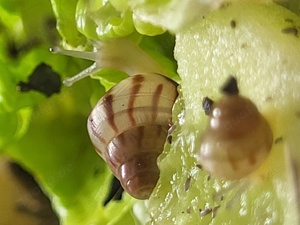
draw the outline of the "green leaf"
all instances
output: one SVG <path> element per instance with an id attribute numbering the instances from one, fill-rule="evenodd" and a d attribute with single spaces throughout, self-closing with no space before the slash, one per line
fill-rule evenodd
<path id="1" fill-rule="evenodd" d="M 165 150 L 158 160 L 161 173 L 159 182 L 149 201 L 149 210 L 154 219 L 155 224 L 250 224 L 299 224 L 299 194 L 298 188 L 299 180 L 299 158 L 289 159 L 287 152 L 292 156 L 299 157 L 299 138 L 295 137 L 299 130 L 299 108 L 300 96 L 299 92 L 300 80 L 300 39 L 298 35 L 300 22 L 300 17 L 285 8 L 273 3 L 263 4 L 244 2 L 236 2 L 208 14 L 205 18 L 201 18 L 176 35 L 175 55 L 178 62 L 178 70 L 181 80 L 180 96 L 174 107 L 174 122 L 176 126 L 173 136 L 171 146 L 167 144 Z M 217 170 L 209 173 L 199 166 L 198 160 L 202 136 L 207 133 L 207 127 L 213 126 L 202 108 L 202 101 L 205 96 L 217 101 L 222 97 L 221 88 L 231 74 L 237 78 L 240 94 L 250 99 L 256 105 L 263 116 L 270 124 L 274 139 L 274 143 L 261 167 L 248 176 L 233 181 L 226 179 L 217 179 Z M 228 162 L 231 158 L 218 157 L 218 151 L 210 148 L 212 143 L 208 143 L 208 148 L 212 156 L 212 160 L 219 160 L 221 170 L 223 161 Z M 230 117 L 224 123 L 237 123 L 242 117 Z M 223 146 L 219 138 L 212 135 L 211 141 Z M 234 145 L 237 141 L 229 136 L 227 142 Z M 247 142 L 254 141 L 248 136 Z M 260 147 L 257 143 L 257 148 L 263 151 Z M 289 205 L 289 211 L 285 208 Z M 247 116 L 242 118 L 248 120 Z"/>
<path id="2" fill-rule="evenodd" d="M 72 88 L 64 89 L 61 94 L 54 96 L 39 104 L 38 108 L 33 111 L 31 122 L 27 133 L 18 141 L 6 148 L 5 152 L 22 164 L 32 172 L 52 199 L 52 202 L 60 217 L 64 225 L 80 223 L 81 224 L 106 224 L 110 221 L 116 221 L 110 224 L 115 224 L 124 216 L 129 212 L 134 201 L 125 196 L 126 201 L 108 204 L 108 207 L 102 207 L 102 203 L 109 188 L 109 180 L 111 177 L 111 173 L 103 160 L 96 153 L 89 139 L 86 129 L 86 116 L 82 114 L 83 110 L 78 108 L 83 106 L 87 107 L 89 99 L 92 94 L 93 86 L 98 83 L 91 84 L 90 79 L 75 85 Z M 102 93 L 97 90 L 98 96 L 103 94 L 103 88 Z M 77 97 L 80 92 L 81 98 Z M 118 215 L 113 214 L 118 211 Z M 110 220 L 112 216 L 115 220 Z"/>
<path id="3" fill-rule="evenodd" d="M 62 38 L 65 40 L 66 44 L 75 47 L 80 45 L 84 45 L 86 42 L 86 38 L 78 31 L 75 17 L 76 7 L 78 0 L 51 0 L 51 3 L 56 17 L 57 23 L 57 28 Z"/>
<path id="4" fill-rule="evenodd" d="M 163 74 L 179 82 L 179 78 L 177 72 L 177 64 L 174 58 L 173 53 L 174 48 L 175 44 L 175 37 L 172 35 L 168 33 L 163 34 L 152 37 L 144 36 L 139 44 L 139 47 L 144 50 L 147 54 L 159 64 L 162 69 L 162 74 Z"/>
<path id="5" fill-rule="evenodd" d="M 77 0 L 54 0 L 41 2 L 37 0 L 27 2 L 20 0 L 1 0 L 0 6 L 0 151 L 16 159 L 32 172 L 51 199 L 53 205 L 64 225 L 83 224 L 129 224 L 140 223 L 132 217 L 132 206 L 136 201 L 126 194 L 121 202 L 110 203 L 104 208 L 101 204 L 108 190 L 111 173 L 102 159 L 95 152 L 86 133 L 86 120 L 91 108 L 110 87 L 127 76 L 122 69 L 129 65 L 131 71 L 160 72 L 178 81 L 177 64 L 173 56 L 174 36 L 167 33 L 162 34 L 165 30 L 176 32 L 200 15 L 204 15 L 214 7 L 204 4 L 207 1 L 189 1 L 167 0 L 162 1 L 120 0 L 97 1 Z M 57 19 L 57 28 L 63 40 L 62 45 L 68 48 L 89 49 L 97 46 L 97 40 L 113 40 L 107 49 L 97 49 L 97 62 L 101 67 L 103 61 L 103 57 L 113 56 L 123 60 L 115 62 L 116 67 L 104 67 L 92 77 L 99 79 L 101 83 L 87 79 L 76 84 L 71 88 L 63 88 L 62 92 L 47 98 L 37 92 L 20 93 L 16 88 L 20 81 L 26 81 L 36 66 L 43 62 L 50 66 L 64 78 L 79 72 L 90 64 L 85 61 L 49 53 L 48 48 L 60 42 L 54 29 L 53 16 Z M 211 61 L 205 61 L 206 54 L 217 51 L 205 50 L 211 44 L 189 48 L 189 44 L 199 36 L 193 34 L 191 40 L 182 44 L 185 51 L 179 61 L 189 60 L 185 66 L 180 66 L 181 74 L 185 73 L 183 68 L 192 69 L 188 73 L 190 80 L 185 77 L 183 83 L 184 100 L 178 102 L 174 111 L 183 113 L 184 102 L 188 107 L 194 107 L 199 99 L 194 96 L 200 88 L 190 88 L 198 84 L 193 76 L 198 70 L 209 71 L 206 67 L 199 67 L 198 62 L 208 66 Z M 191 153 L 197 135 L 190 130 L 197 122 L 191 120 L 184 129 L 178 128 L 174 134 L 174 142 L 181 147 L 169 155 L 161 166 L 163 168 L 162 177 L 170 175 L 178 164 L 182 173 L 182 159 L 186 156 L 186 165 L 194 164 L 194 159 Z M 165 191 L 171 188 L 170 177 L 162 182 L 161 197 L 156 201 L 150 201 L 154 219 L 169 220 L 172 214 L 182 215 L 182 211 L 177 209 L 178 199 L 169 199 Z M 244 196 L 247 203 L 262 192 L 266 200 L 259 206 L 269 207 L 279 214 L 283 212 L 287 214 L 289 210 L 282 209 L 281 199 L 269 199 L 267 190 L 274 191 L 273 187 L 281 182 L 280 178 L 273 183 L 269 183 Z M 192 195 L 188 202 L 182 201 L 181 207 L 192 202 L 192 197 L 199 194 L 199 187 L 207 177 L 201 176 L 197 185 L 191 187 Z M 181 188 L 187 177 L 174 177 L 174 192 L 184 195 Z M 291 0 L 283 5 L 299 14 L 299 1 Z M 296 130 L 294 130 L 291 142 L 291 155 L 299 155 L 297 151 Z M 208 196 L 221 183 L 216 182 L 214 186 L 206 185 L 202 196 Z M 236 219 L 236 215 L 221 208 L 221 220 L 232 217 Z M 200 109 L 188 112 L 188 118 L 198 118 Z M 171 210 L 164 209 L 158 213 L 164 214 L 158 216 L 157 210 L 164 206 L 164 199 Z M 200 57 L 193 52 L 202 50 L 206 53 Z M 242 224 L 249 217 L 239 217 Z M 258 206 L 255 215 L 261 215 L 261 211 Z M 145 215 L 140 217 L 141 222 L 147 220 Z M 212 90 L 214 86 L 204 85 L 202 91 L 209 86 Z M 211 67 L 216 69 L 225 67 L 217 65 Z M 187 222 L 186 217 L 176 222 Z M 280 194 L 280 186 L 274 190 Z M 228 198 L 235 195 L 231 191 Z M 125 42 L 113 42 L 125 39 Z M 115 44 L 118 48 L 109 48 Z M 209 221 L 208 216 L 202 221 Z M 210 33 L 206 38 L 210 40 Z M 226 62 L 226 58 L 219 61 Z"/>
<path id="6" fill-rule="evenodd" d="M 7 146 L 16 141 L 26 133 L 30 122 L 30 118 L 32 110 L 29 108 L 24 108 L 14 112 L 0 112 L 0 123 L 1 127 L 0 132 L 0 153 L 4 152 Z"/>
<path id="7" fill-rule="evenodd" d="M 132 14 L 130 10 L 119 11 L 108 1 L 95 1 L 79 0 L 77 7 L 76 14 L 77 26 L 80 32 L 90 39 L 99 40 L 103 40 L 127 36 L 135 31 L 132 20 Z"/>

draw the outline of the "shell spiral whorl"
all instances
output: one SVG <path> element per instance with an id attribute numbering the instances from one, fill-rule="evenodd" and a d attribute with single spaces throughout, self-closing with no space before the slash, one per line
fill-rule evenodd
<path id="1" fill-rule="evenodd" d="M 123 187 L 129 194 L 138 199 L 148 199 L 159 177 L 159 171 L 156 163 L 156 159 L 163 149 L 172 115 L 172 108 L 177 96 L 177 84 L 168 78 L 158 74 L 139 74 L 130 77 L 122 81 L 111 89 L 101 98 L 88 118 L 88 131 L 92 142 L 99 155 L 107 162 L 115 176 L 120 180 Z"/>
<path id="2" fill-rule="evenodd" d="M 207 171 L 217 177 L 228 180 L 238 179 L 247 176 L 258 168 L 267 157 L 272 146 L 273 140 L 273 136 L 272 131 L 267 121 L 259 111 L 253 102 L 249 99 L 239 95 L 236 80 L 232 76 L 228 83 L 223 89 L 224 95 L 218 102 L 214 103 L 208 98 L 204 98 L 203 107 L 205 112 L 209 117 L 209 121 L 205 131 L 201 139 L 200 151 L 198 153 L 198 161 L 203 167 Z"/>

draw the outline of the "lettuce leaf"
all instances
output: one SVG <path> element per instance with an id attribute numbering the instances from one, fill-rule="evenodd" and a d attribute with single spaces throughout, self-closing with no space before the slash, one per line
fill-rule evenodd
<path id="1" fill-rule="evenodd" d="M 162 1 L 118 0 L 97 1 L 77 0 L 26 1 L 16 0 L 1 0 L 0 5 L 0 147 L 0 152 L 15 159 L 33 174 L 52 201 L 53 207 L 64 225 L 83 224 L 135 224 L 144 223 L 149 218 L 138 210 L 144 212 L 148 206 L 143 202 L 138 203 L 125 193 L 123 201 L 110 203 L 106 207 L 102 207 L 102 202 L 108 192 L 111 173 L 104 162 L 95 152 L 88 138 L 86 130 L 86 119 L 92 107 L 105 92 L 113 85 L 126 77 L 123 71 L 118 71 L 114 68 L 104 68 L 93 76 L 97 80 L 87 79 L 76 84 L 72 88 L 63 87 L 60 93 L 47 98 L 43 94 L 33 91 L 22 93 L 16 89 L 19 82 L 26 82 L 29 76 L 40 63 L 46 63 L 63 78 L 71 76 L 86 68 L 90 63 L 86 61 L 52 54 L 47 50 L 54 45 L 62 45 L 67 48 L 81 50 L 92 50 L 96 41 L 116 40 L 123 38 L 136 41 L 136 46 L 162 68 L 166 75 L 178 81 L 177 64 L 173 54 L 175 39 L 171 32 L 175 33 L 191 23 L 200 16 L 215 8 L 218 1 L 192 1 L 166 0 Z M 294 12 L 299 13 L 299 1 L 292 0 L 283 4 Z M 136 219 L 132 211 L 138 212 L 140 218 Z M 166 179 L 166 188 L 170 185 Z M 176 199 L 172 204 L 178 204 Z M 181 105 L 178 110 L 182 110 Z"/>
<path id="2" fill-rule="evenodd" d="M 26 4 L 22 1 L 1 1 L 0 6 L 0 44 L 0 152 L 12 158 L 21 164 L 34 175 L 44 191 L 50 198 L 54 209 L 63 224 L 139 224 L 132 214 L 132 206 L 136 201 L 125 193 L 122 201 L 109 203 L 106 207 L 101 206 L 110 188 L 110 180 L 112 175 L 105 163 L 96 153 L 88 137 L 86 129 L 86 120 L 93 106 L 104 93 L 112 86 L 127 76 L 124 72 L 105 68 L 95 75 L 96 80 L 87 79 L 76 84 L 72 88 L 63 87 L 60 93 L 48 97 L 35 91 L 21 92 L 16 88 L 20 82 L 27 82 L 30 76 L 37 66 L 44 62 L 63 78 L 76 74 L 90 64 L 86 61 L 58 55 L 50 54 L 49 48 L 58 43 L 58 32 L 47 25 L 56 18 L 58 30 L 63 39 L 63 44 L 75 48 L 89 48 L 91 43 L 87 44 L 86 37 L 77 30 L 76 19 L 76 7 L 68 1 L 56 1 L 40 3 L 36 0 Z M 154 38 L 139 35 L 137 44 L 138 48 L 159 64 L 169 76 L 176 78 L 176 63 L 173 57 L 174 37 L 168 33 Z M 117 32 L 120 27 L 108 32 L 104 39 L 115 35 L 109 36 L 109 32 Z M 130 34 L 125 27 L 126 34 Z"/>

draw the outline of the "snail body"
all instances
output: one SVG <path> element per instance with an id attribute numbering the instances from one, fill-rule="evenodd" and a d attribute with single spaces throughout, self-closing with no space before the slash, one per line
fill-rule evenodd
<path id="1" fill-rule="evenodd" d="M 87 125 L 89 134 L 92 142 L 97 152 L 108 164 L 114 174 L 120 181 L 124 189 L 132 196 L 139 199 L 148 199 L 157 182 L 159 175 L 159 171 L 156 162 L 158 155 L 162 152 L 171 120 L 172 107 L 177 97 L 177 84 L 168 78 L 158 74 L 139 74 L 128 78 L 122 81 L 107 92 L 99 101 L 89 116 Z"/>
<path id="2" fill-rule="evenodd" d="M 223 88 L 224 96 L 218 102 L 214 103 L 209 99 L 204 99 L 203 106 L 209 118 L 208 125 L 201 139 L 201 143 L 200 150 L 198 154 L 198 160 L 205 170 L 219 178 L 230 180 L 238 179 L 247 176 L 258 168 L 266 158 L 272 146 L 273 138 L 271 129 L 266 119 L 262 116 L 253 102 L 247 98 L 239 95 L 235 78 L 232 77 L 228 84 Z"/>

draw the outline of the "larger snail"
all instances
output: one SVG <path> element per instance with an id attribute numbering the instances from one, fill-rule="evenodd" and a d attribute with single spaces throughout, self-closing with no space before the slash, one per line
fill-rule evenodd
<path id="1" fill-rule="evenodd" d="M 198 154 L 198 160 L 205 170 L 217 177 L 229 180 L 242 178 L 248 175 L 254 171 L 260 166 L 267 156 L 272 146 L 273 138 L 272 131 L 268 123 L 251 100 L 240 95 L 235 77 L 231 77 L 223 89 L 224 96 L 216 103 L 206 97 L 203 102 L 203 107 L 206 113 L 209 117 L 208 125 L 202 137 L 200 150 Z"/>
<path id="2" fill-rule="evenodd" d="M 128 78 L 120 82 L 106 93 L 99 101 L 89 116 L 87 125 L 89 134 L 92 142 L 97 152 L 108 164 L 114 174 L 120 181 L 124 189 L 132 196 L 139 199 L 148 199 L 159 178 L 159 170 L 156 162 L 158 155 L 162 152 L 166 139 L 171 119 L 171 113 L 173 105 L 177 96 L 177 84 L 168 78 L 158 74 L 139 74 Z"/>

